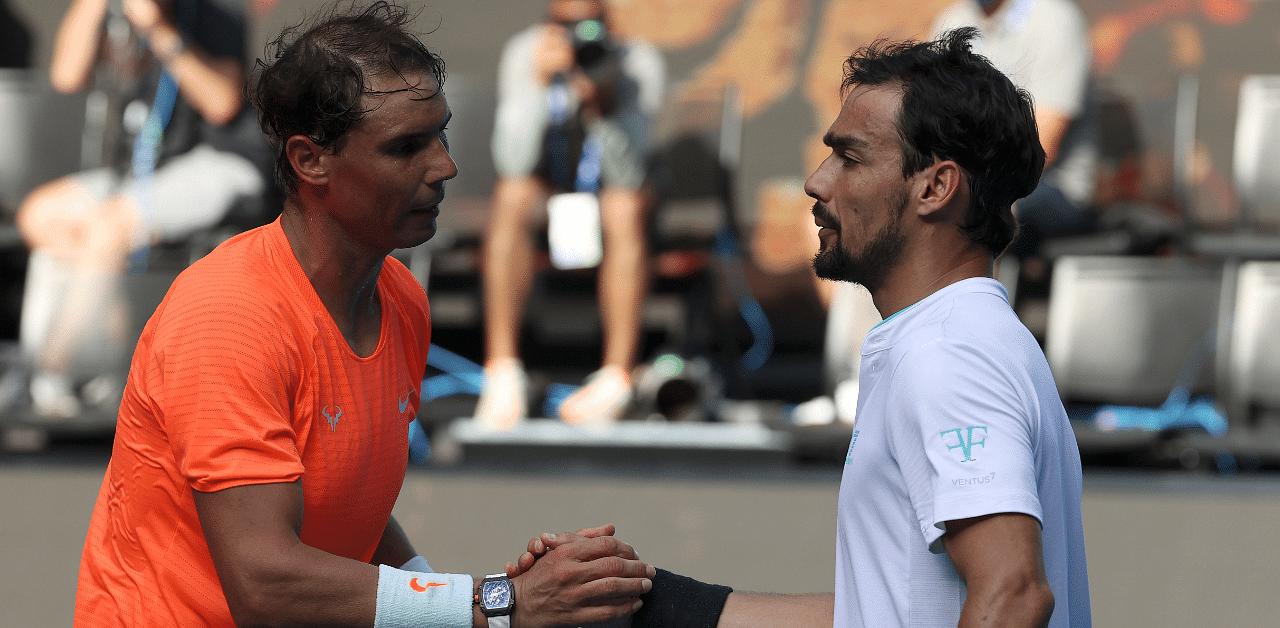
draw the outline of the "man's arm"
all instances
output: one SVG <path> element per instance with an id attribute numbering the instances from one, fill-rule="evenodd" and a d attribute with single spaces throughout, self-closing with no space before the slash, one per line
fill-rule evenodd
<path id="1" fill-rule="evenodd" d="M 379 567 L 340 557 L 303 544 L 299 538 L 303 517 L 302 489 L 299 482 L 239 486 L 213 492 L 193 491 L 197 512 L 233 618 L 240 627 L 267 625 L 368 627 L 374 625 L 379 574 Z M 516 625 L 528 628 L 599 621 L 634 611 L 637 598 L 648 586 L 649 566 L 632 559 L 634 550 L 610 537 L 602 537 L 555 553 L 513 581 L 517 589 Z M 378 550 L 396 555 L 411 551 L 398 526 L 389 525 Z M 474 612 L 476 625 L 485 626 L 483 617 Z"/>
<path id="2" fill-rule="evenodd" d="M 1019 513 L 1002 513 L 946 522 L 947 530 L 942 539 L 946 551 L 968 591 L 959 624 L 960 628 L 995 627 L 1047 627 L 1054 607 L 1054 598 L 1045 574 L 1039 522 L 1033 517 Z"/>
<path id="3" fill-rule="evenodd" d="M 97 59 L 102 40 L 103 22 L 106 15 L 108 0 L 74 0 L 60 23 L 55 39 L 50 66 L 50 81 L 53 88 L 60 93 L 67 94 L 78 92 L 87 85 Z"/>
<path id="4" fill-rule="evenodd" d="M 230 57 L 215 57 L 200 49 L 194 41 L 188 41 L 154 0 L 124 0 L 122 5 L 125 16 L 147 42 L 159 61 L 177 78 L 180 92 L 202 118 L 212 124 L 221 125 L 232 121 L 243 106 L 244 70 L 241 60 Z"/>
<path id="5" fill-rule="evenodd" d="M 734 592 L 729 595 L 722 610 L 717 628 L 755 628 L 778 627 L 815 628 L 832 626 L 834 615 L 834 595 L 829 593 L 823 594 L 798 594 L 788 595 Z"/>
<path id="6" fill-rule="evenodd" d="M 673 607 L 672 612 L 683 619 L 691 617 L 715 617 L 714 613 L 697 612 L 704 609 L 686 609 L 683 604 L 722 599 L 724 604 L 718 615 L 717 628 L 766 628 L 770 627 L 823 628 L 833 625 L 834 614 L 834 595 L 830 593 L 818 594 L 771 594 L 730 592 L 727 599 L 707 593 L 706 589 L 717 587 L 667 573 L 668 578 L 685 581 L 681 584 L 667 585 L 668 589 L 661 592 L 657 580 L 648 602 Z M 590 529 L 581 529 L 577 533 L 545 534 L 530 540 L 525 553 L 514 563 L 507 563 L 506 571 L 509 576 L 515 576 L 530 569 L 553 549 L 570 546 L 582 538 L 592 538 L 601 534 L 614 534 L 613 525 Z M 658 601 L 652 598 L 658 593 L 678 596 Z M 658 612 L 654 617 L 660 619 L 668 615 Z"/>
<path id="7" fill-rule="evenodd" d="M 1036 107 L 1035 115 L 1039 133 L 1039 138 L 1046 155 L 1046 167 L 1056 162 L 1062 143 L 1072 119 L 1055 108 L 1047 106 Z"/>
<path id="8" fill-rule="evenodd" d="M 281 620 L 295 625 L 374 626 L 379 567 L 330 554 L 304 544 L 299 540 L 303 509 L 302 490 L 299 482 L 247 485 L 211 492 L 193 491 L 196 508 L 231 614 L 238 626 L 280 625 Z"/>
<path id="9" fill-rule="evenodd" d="M 388 522 L 378 546 L 370 562 L 375 565 L 383 564 L 394 567 L 399 567 L 415 557 L 417 553 L 393 515 Z"/>

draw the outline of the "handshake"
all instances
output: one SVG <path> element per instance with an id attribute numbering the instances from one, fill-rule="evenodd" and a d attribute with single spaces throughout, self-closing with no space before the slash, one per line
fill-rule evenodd
<path id="1" fill-rule="evenodd" d="M 512 628 L 532 628 L 588 625 L 679 628 L 685 626 L 714 627 L 731 588 L 706 584 L 656 568 L 641 561 L 630 545 L 615 538 L 613 524 L 598 527 L 581 529 L 574 533 L 544 534 L 529 541 L 526 551 L 513 563 L 506 563 L 505 573 L 511 579 L 515 603 L 510 619 Z"/>

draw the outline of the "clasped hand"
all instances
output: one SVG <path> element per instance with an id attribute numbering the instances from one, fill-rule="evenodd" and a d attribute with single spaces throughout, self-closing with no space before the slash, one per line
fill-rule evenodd
<path id="1" fill-rule="evenodd" d="M 512 618 L 512 628 L 536 628 L 606 622 L 630 615 L 641 607 L 639 596 L 651 589 L 655 568 L 639 560 L 632 546 L 613 538 L 614 526 L 579 529 L 578 533 L 545 534 L 530 541 L 526 552 L 513 563 L 508 563 L 505 570 L 515 586 L 516 605 Z"/>

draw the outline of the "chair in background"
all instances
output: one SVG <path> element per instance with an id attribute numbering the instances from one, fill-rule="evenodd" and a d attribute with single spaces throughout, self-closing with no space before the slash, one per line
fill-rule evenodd
<path id="1" fill-rule="evenodd" d="M 1132 257 L 1067 257 L 1058 260 L 1050 300 L 1046 354 L 1065 402 L 1156 405 L 1166 400 L 1194 347 L 1216 327 L 1222 270 L 1216 265 L 1179 258 Z M 1191 392 L 1207 392 L 1212 385 L 1211 360 L 1205 360 L 1205 367 Z"/>
<path id="2" fill-rule="evenodd" d="M 1180 453 L 1164 446 L 1172 428 L 1199 427 L 1221 433 L 1221 417 L 1203 398 L 1188 406 L 1195 396 L 1213 390 L 1213 350 L 1223 275 L 1220 265 L 1183 258 L 1138 257 L 1066 257 L 1057 260 L 1050 296 L 1045 350 L 1084 456 L 1122 456 L 1130 462 L 1143 459 L 1164 462 Z"/>
<path id="3" fill-rule="evenodd" d="M 1215 458 L 1220 468 L 1235 468 L 1237 459 L 1274 465 L 1280 462 L 1280 334 L 1275 333 L 1280 327 L 1280 261 L 1250 261 L 1240 264 L 1234 276 L 1234 287 L 1223 301 L 1229 301 L 1229 317 L 1221 327 L 1225 335 L 1218 348 L 1217 360 L 1219 375 L 1216 389 L 1219 406 L 1225 409 L 1228 428 L 1225 437 L 1215 440 L 1199 434 L 1186 434 L 1178 445 L 1205 458 Z"/>
<path id="4" fill-rule="evenodd" d="M 1191 250 L 1196 253 L 1229 260 L 1262 259 L 1280 259 L 1280 170 L 1275 167 L 1280 161 L 1280 75 L 1249 75 L 1241 82 L 1233 155 L 1232 180 L 1241 204 L 1234 230 L 1223 233 L 1201 228 L 1191 235 Z"/>

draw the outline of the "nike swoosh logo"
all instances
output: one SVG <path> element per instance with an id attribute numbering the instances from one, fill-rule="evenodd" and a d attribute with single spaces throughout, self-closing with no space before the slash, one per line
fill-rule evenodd
<path id="1" fill-rule="evenodd" d="M 419 593 L 427 591 L 428 588 L 444 586 L 448 583 L 439 583 L 429 582 L 425 584 L 419 584 L 417 577 L 413 577 L 410 582 L 409 585 L 411 589 Z"/>
<path id="2" fill-rule="evenodd" d="M 400 413 L 404 413 L 406 411 L 409 401 L 410 395 L 412 391 L 410 393 L 406 393 L 404 396 L 399 399 L 399 409 Z"/>

